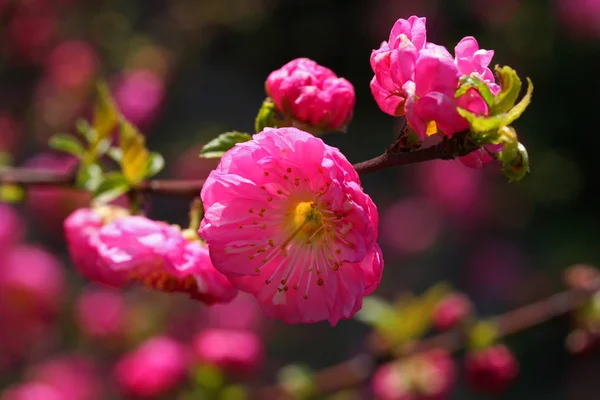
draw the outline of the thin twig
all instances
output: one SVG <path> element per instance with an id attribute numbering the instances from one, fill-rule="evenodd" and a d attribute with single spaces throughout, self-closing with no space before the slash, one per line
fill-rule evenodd
<path id="1" fill-rule="evenodd" d="M 570 289 L 490 319 L 497 326 L 499 339 L 541 324 L 547 321 L 574 311 L 584 305 L 594 294 L 600 290 L 600 279 L 596 279 L 585 289 Z M 330 394 L 365 383 L 369 380 L 378 364 L 389 361 L 386 352 L 393 350 L 381 345 L 380 341 L 374 335 L 369 341 L 373 343 L 377 342 L 376 346 L 370 346 L 369 351 L 333 366 L 314 373 L 314 386 L 318 395 L 325 395 Z M 459 330 L 450 330 L 420 341 L 402 351 L 402 357 L 436 348 L 444 348 L 453 352 L 461 350 L 466 344 L 466 335 Z M 295 398 L 280 385 L 274 385 L 259 389 L 252 393 L 252 398 L 271 400 L 290 400 Z"/>

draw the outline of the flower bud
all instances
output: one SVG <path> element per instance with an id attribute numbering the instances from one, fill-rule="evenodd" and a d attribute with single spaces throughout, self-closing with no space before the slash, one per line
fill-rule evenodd
<path id="1" fill-rule="evenodd" d="M 439 330 L 444 331 L 452 328 L 456 326 L 466 318 L 472 312 L 472 305 L 467 296 L 459 293 L 454 293 L 447 296 L 439 302 L 433 312 L 432 318 L 434 326 Z"/>
<path id="2" fill-rule="evenodd" d="M 467 381 L 474 390 L 481 392 L 494 394 L 505 390 L 512 381 L 517 377 L 518 371 L 518 364 L 514 356 L 506 346 L 502 345 L 496 345 L 484 349 L 473 352 L 467 355 L 465 360 L 466 376 Z"/>
<path id="3" fill-rule="evenodd" d="M 344 78 L 338 78 L 334 72 L 307 58 L 300 58 L 291 61 L 278 70 L 271 72 L 266 81 L 265 88 L 268 95 L 273 101 L 278 111 L 283 114 L 285 118 L 278 126 L 296 126 L 317 134 L 329 131 L 344 131 L 352 118 L 355 102 L 355 92 L 352 84 Z"/>

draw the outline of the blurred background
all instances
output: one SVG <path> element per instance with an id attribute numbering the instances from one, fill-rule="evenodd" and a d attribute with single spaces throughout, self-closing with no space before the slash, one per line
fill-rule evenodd
<path id="1" fill-rule="evenodd" d="M 436 161 L 365 175 L 362 183 L 380 209 L 380 240 L 385 260 L 384 278 L 375 295 L 392 300 L 405 291 L 420 293 L 441 280 L 470 296 L 481 316 L 494 315 L 562 290 L 562 272 L 573 263 L 600 265 L 600 242 L 597 152 L 600 140 L 593 131 L 597 125 L 596 94 L 600 89 L 600 80 L 593 77 L 600 67 L 600 0 L 129 0 L 0 0 L 0 150 L 2 163 L 68 171 L 75 161 L 49 150 L 46 144 L 52 133 L 73 132 L 76 119 L 89 116 L 95 77 L 105 77 L 122 112 L 145 133 L 150 148 L 164 154 L 168 166 L 160 178 L 202 179 L 218 162 L 197 158 L 202 144 L 229 129 L 252 132 L 255 114 L 263 101 L 265 76 L 295 57 L 309 57 L 354 83 L 357 97 L 355 116 L 346 135 L 325 135 L 324 141 L 340 148 L 353 163 L 379 155 L 397 135 L 402 124 L 379 110 L 370 93 L 370 52 L 386 39 L 395 20 L 415 15 L 427 17 L 428 40 L 452 48 L 465 35 L 475 35 L 482 48 L 495 50 L 494 64 L 511 65 L 522 77 L 531 76 L 535 86 L 533 103 L 515 126 L 530 155 L 531 173 L 521 182 L 508 184 L 496 165 L 490 164 L 483 170 L 471 170 L 457 161 Z M 131 352 L 141 342 L 160 335 L 164 346 L 192 341 L 208 329 L 242 330 L 261 337 L 266 348 L 262 369 L 256 356 L 242 378 L 251 384 L 272 382 L 278 368 L 293 362 L 321 369 L 363 351 L 368 328 L 356 321 L 343 321 L 333 329 L 326 323 L 298 326 L 263 320 L 251 299 L 241 296 L 232 304 L 208 309 L 184 297 L 134 289 L 116 293 L 88 284 L 76 275 L 67 257 L 61 223 L 71 211 L 88 203 L 88 195 L 69 190 L 31 189 L 24 204 L 0 207 L 0 360 L 0 388 L 13 387 L 1 399 L 125 399 L 123 371 L 136 369 Z M 459 380 L 449 399 L 598 399 L 600 357 L 572 357 L 564 348 L 571 321 L 565 317 L 512 337 L 507 341 L 520 363 L 519 378 L 506 392 L 490 397 L 475 394 Z M 189 205 L 184 199 L 152 198 L 149 216 L 185 225 Z M 15 385 L 27 385 L 31 397 L 15 397 Z M 161 398 L 181 398 L 188 386 Z M 57 386 L 71 391 L 70 397 L 59 397 Z M 114 367 L 127 356 L 129 367 Z M 137 353 L 140 365 L 152 364 Z"/>

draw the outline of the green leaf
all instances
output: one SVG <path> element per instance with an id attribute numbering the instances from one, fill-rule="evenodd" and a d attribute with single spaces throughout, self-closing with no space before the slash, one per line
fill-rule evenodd
<path id="1" fill-rule="evenodd" d="M 491 321 L 479 321 L 469 330 L 468 335 L 468 347 L 473 350 L 486 348 L 494 344 L 498 338 L 499 334 L 497 324 Z"/>
<path id="2" fill-rule="evenodd" d="M 532 95 L 533 89 L 533 84 L 531 80 L 527 77 L 528 87 L 525 96 L 521 99 L 519 103 L 515 105 L 512 109 L 510 109 L 506 115 L 506 119 L 505 121 L 506 125 L 509 125 L 521 116 L 531 102 Z"/>
<path id="3" fill-rule="evenodd" d="M 107 154 L 109 158 L 110 158 L 119 165 L 121 165 L 123 157 L 123 154 L 120 148 L 116 147 L 111 147 L 107 150 Z"/>
<path id="4" fill-rule="evenodd" d="M 143 180 L 148 170 L 150 159 L 149 151 L 146 147 L 145 142 L 145 137 L 137 130 L 138 129 L 126 120 L 121 121 L 120 142 L 120 147 L 122 154 L 122 161 L 121 166 L 123 174 L 128 181 L 132 184 L 136 184 Z"/>
<path id="5" fill-rule="evenodd" d="M 85 148 L 82 145 L 74 136 L 67 134 L 56 134 L 50 138 L 48 143 L 51 148 L 67 153 L 71 154 L 79 158 L 81 158 L 86 152 Z"/>
<path id="6" fill-rule="evenodd" d="M 25 197 L 26 193 L 23 187 L 18 185 L 10 184 L 4 184 L 0 186 L 0 202 L 13 204 L 20 203 Z"/>
<path id="7" fill-rule="evenodd" d="M 130 189 L 129 183 L 122 173 L 118 172 L 110 172 L 105 175 L 102 181 L 94 191 L 93 194 L 95 204 L 105 204 L 115 199 L 125 193 Z"/>
<path id="8" fill-rule="evenodd" d="M 496 65 L 495 70 L 497 73 L 500 81 L 501 91 L 496 95 L 494 103 L 490 108 L 489 114 L 492 115 L 503 114 L 510 110 L 514 105 L 521 91 L 522 83 L 515 70 L 507 66 L 501 67 Z"/>
<path id="9" fill-rule="evenodd" d="M 105 138 L 112 133 L 113 130 L 119 121 L 120 114 L 110 94 L 108 86 L 105 82 L 99 82 L 97 85 L 97 98 L 94 111 L 93 126 L 96 131 L 95 143 Z"/>
<path id="10" fill-rule="evenodd" d="M 456 92 L 455 97 L 457 99 L 466 93 L 470 89 L 476 89 L 486 103 L 488 107 L 492 106 L 495 100 L 494 96 L 485 82 L 476 76 L 472 75 L 468 75 L 463 77 L 459 81 L 459 87 Z"/>
<path id="11" fill-rule="evenodd" d="M 96 163 L 90 164 L 81 164 L 78 173 L 76 180 L 76 185 L 80 188 L 93 192 L 99 186 L 103 179 L 103 172 L 101 166 Z"/>
<path id="12" fill-rule="evenodd" d="M 227 151 L 232 148 L 235 144 L 245 142 L 251 140 L 252 138 L 249 134 L 236 131 L 227 132 L 220 135 L 206 144 L 202 149 L 200 153 L 200 157 L 205 158 L 219 158 Z"/>
<path id="13" fill-rule="evenodd" d="M 96 131 L 92 128 L 87 120 L 81 118 L 76 121 L 75 126 L 77 133 L 84 138 L 85 138 L 88 143 L 93 143 L 96 139 Z"/>
<path id="14" fill-rule="evenodd" d="M 164 167 L 165 163 L 164 159 L 160 153 L 154 152 L 150 152 L 149 157 L 147 169 L 145 174 L 145 178 L 149 178 L 159 173 Z"/>
<path id="15" fill-rule="evenodd" d="M 395 311 L 391 304 L 381 298 L 374 296 L 370 296 L 363 299 L 363 307 L 355 316 L 356 319 L 366 324 L 374 327 L 379 325 L 384 321 L 389 321 L 395 318 Z"/>
<path id="16" fill-rule="evenodd" d="M 491 131 L 496 131 L 502 127 L 506 125 L 507 115 L 505 114 L 496 115 L 492 117 L 479 116 L 464 109 L 458 106 L 457 108 L 458 113 L 469 122 L 470 126 L 470 131 L 478 133 L 485 133 Z"/>
<path id="17" fill-rule="evenodd" d="M 275 123 L 277 112 L 276 106 L 268 96 L 263 102 L 255 120 L 255 129 L 256 133 L 260 132 L 266 127 L 277 127 L 277 124 Z"/>

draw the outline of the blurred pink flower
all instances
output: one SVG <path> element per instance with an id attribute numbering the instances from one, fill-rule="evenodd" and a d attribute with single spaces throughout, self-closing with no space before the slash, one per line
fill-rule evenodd
<path id="1" fill-rule="evenodd" d="M 90 290 L 88 289 L 83 292 L 77 300 L 75 309 L 77 322 L 80 329 L 85 335 L 93 339 L 100 340 L 118 340 L 125 334 L 127 313 L 127 305 L 125 300 L 120 292 L 94 289 Z"/>
<path id="2" fill-rule="evenodd" d="M 555 6 L 559 21 L 569 30 L 572 35 L 582 37 L 589 37 L 595 39 L 600 39 L 600 0 L 555 0 Z"/>
<path id="3" fill-rule="evenodd" d="M 160 77 L 148 70 L 132 70 L 126 72 L 121 75 L 116 77 L 113 92 L 115 100 L 119 109 L 125 117 L 135 125 L 141 127 L 145 127 L 153 122 L 157 116 L 159 109 L 162 104 L 165 94 L 165 90 L 164 83 Z"/>
<path id="4" fill-rule="evenodd" d="M 355 102 L 354 88 L 350 82 L 343 78 L 338 78 L 336 74 L 329 69 L 318 64 L 314 61 L 306 58 L 299 58 L 289 62 L 279 69 L 272 72 L 268 77 L 265 84 L 265 89 L 268 95 L 273 101 L 280 112 L 297 120 L 325 130 L 342 130 L 349 123 L 352 118 Z"/>
<path id="5" fill-rule="evenodd" d="M 5 204 L 0 204 L 0 221 L 2 222 L 0 225 L 0 257 L 8 252 L 12 247 L 21 242 L 24 236 L 25 227 L 24 222 L 14 208 Z"/>
<path id="6" fill-rule="evenodd" d="M 479 392 L 494 394 L 502 393 L 517 377 L 518 373 L 518 364 L 516 359 L 510 350 L 504 345 L 501 344 L 468 353 L 465 359 L 466 380 L 473 389 Z"/>
<path id="7" fill-rule="evenodd" d="M 167 394 L 185 380 L 188 364 L 185 349 L 178 342 L 166 337 L 153 337 L 122 357 L 115 366 L 114 373 L 116 381 L 120 389 L 124 394 L 141 398 L 153 398 Z"/>
<path id="8" fill-rule="evenodd" d="M 451 293 L 445 297 L 435 306 L 432 316 L 432 322 L 436 329 L 443 331 L 456 327 L 472 314 L 473 306 L 470 300 L 466 295 L 459 293 Z"/>
<path id="9" fill-rule="evenodd" d="M 213 267 L 206 246 L 198 241 L 188 241 L 178 227 L 151 220 L 141 216 L 129 216 L 116 220 L 100 229 L 93 245 L 98 253 L 100 261 L 111 270 L 125 272 L 131 280 L 138 280 L 147 287 L 166 292 L 186 292 L 192 297 L 208 304 L 231 301 L 237 293 L 227 278 Z"/>
<path id="10" fill-rule="evenodd" d="M 412 392 L 410 378 L 404 373 L 402 365 L 397 363 L 388 363 L 376 369 L 371 379 L 371 389 L 377 400 L 416 400 L 416 396 Z"/>
<path id="11" fill-rule="evenodd" d="M 0 395 L 0 400 L 71 400 L 63 395 L 50 385 L 36 382 L 28 382 L 26 383 L 18 384 L 10 387 Z"/>
<path id="12" fill-rule="evenodd" d="M 26 11 L 19 12 L 9 21 L 7 32 L 11 49 L 14 53 L 19 63 L 36 64 L 43 62 L 49 49 L 50 43 L 56 32 L 57 22 L 55 17 L 51 15 L 43 15 Z"/>
<path id="13" fill-rule="evenodd" d="M 92 46 L 88 42 L 74 40 L 70 40 L 62 43 L 53 49 L 46 61 L 47 72 L 53 84 L 59 87 L 67 89 L 79 89 L 90 84 L 95 75 L 98 63 L 96 53 Z"/>
<path id="14" fill-rule="evenodd" d="M 441 223 L 438 214 L 431 204 L 424 199 L 420 198 L 408 198 L 397 202 L 385 210 L 383 216 L 381 224 L 382 234 L 382 241 L 393 251 L 399 254 L 413 254 L 422 252 L 434 245 L 440 233 L 441 228 Z"/>
<path id="15" fill-rule="evenodd" d="M 26 206 L 38 223 L 35 225 L 54 234 L 62 226 L 64 219 L 76 209 L 87 206 L 90 200 L 90 194 L 86 192 L 74 189 L 34 187 L 28 189 L 28 193 L 26 201 Z M 77 161 L 74 157 L 66 156 L 61 156 L 50 153 L 39 153 L 28 160 L 24 165 L 35 170 L 52 171 L 62 173 L 69 173 L 77 166 Z"/>
<path id="16" fill-rule="evenodd" d="M 228 329 L 233 330 L 242 330 L 259 331 L 264 322 L 264 318 L 252 296 L 246 293 L 239 293 L 234 300 L 226 304 L 216 304 L 206 309 L 202 316 L 205 326 L 212 328 Z"/>
<path id="17" fill-rule="evenodd" d="M 334 326 L 339 320 L 352 317 L 362 306 L 362 298 L 372 292 L 379 283 L 383 267 L 382 255 L 377 242 L 378 215 L 375 204 L 362 190 L 357 173 L 339 150 L 324 144 L 322 140 L 295 128 L 267 129 L 246 142 L 238 144 L 223 156 L 217 169 L 211 172 L 201 192 L 205 213 L 199 233 L 207 242 L 213 264 L 239 289 L 253 294 L 267 317 L 280 319 L 288 323 L 312 322 L 327 320 Z"/>
<path id="18" fill-rule="evenodd" d="M 54 389 L 61 395 L 63 400 L 99 400 L 103 398 L 102 394 L 103 384 L 100 380 L 98 372 L 90 361 L 80 356 L 63 356 L 47 361 L 34 367 L 30 372 L 28 376 L 31 381 L 48 385 Z"/>
<path id="19" fill-rule="evenodd" d="M 21 124 L 9 113 L 5 111 L 0 111 L 0 153 L 5 152 L 14 154 L 23 137 L 22 128 Z"/>
<path id="20" fill-rule="evenodd" d="M 264 360 L 264 354 L 263 345 L 258 336 L 254 333 L 249 331 L 216 329 L 210 329 L 200 332 L 194 340 L 193 344 L 195 359 L 198 363 L 214 365 L 228 373 L 243 375 L 250 375 L 258 372 Z"/>
<path id="21" fill-rule="evenodd" d="M 53 255 L 40 248 L 26 245 L 21 245 L 10 250 L 0 256 L 1 261 L 0 268 L 0 308 L 11 308 L 16 313 L 26 315 L 44 315 L 53 314 L 59 309 L 64 289 L 64 279 L 62 267 Z"/>
<path id="22" fill-rule="evenodd" d="M 86 208 L 81 208 L 73 212 L 64 222 L 64 230 L 70 257 L 78 272 L 87 279 L 113 287 L 120 287 L 126 284 L 129 278 L 128 273 L 121 271 L 117 271 L 110 269 L 104 264 L 100 262 L 97 247 L 97 238 L 99 229 L 107 223 L 111 222 L 115 219 L 124 217 L 129 214 L 127 210 L 119 207 L 108 206 L 94 209 Z"/>
<path id="23" fill-rule="evenodd" d="M 419 164 L 414 175 L 416 185 L 420 193 L 424 195 L 439 209 L 450 215 L 461 216 L 468 214 L 473 214 L 473 210 L 478 207 L 477 202 L 481 200 L 483 193 L 481 174 L 465 168 L 459 163 L 453 161 L 439 160 Z"/>
<path id="24" fill-rule="evenodd" d="M 426 352 L 418 354 L 403 360 L 383 365 L 375 371 L 371 383 L 371 388 L 377 399 L 384 400 L 443 400 L 449 397 L 456 378 L 455 364 L 450 353 L 443 349 L 433 349 Z"/>

